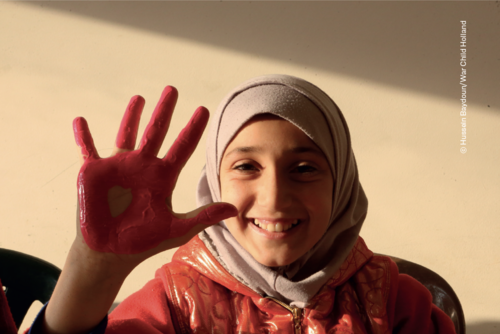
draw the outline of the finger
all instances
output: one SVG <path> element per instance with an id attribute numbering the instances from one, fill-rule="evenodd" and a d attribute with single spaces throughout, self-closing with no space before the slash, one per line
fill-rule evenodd
<path id="1" fill-rule="evenodd" d="M 145 101 L 143 97 L 137 95 L 131 98 L 121 122 L 115 144 L 118 152 L 121 150 L 133 150 L 135 147 L 137 135 L 141 114 L 145 105 Z"/>
<path id="2" fill-rule="evenodd" d="M 221 221 L 228 218 L 238 215 L 238 211 L 234 205 L 227 203 L 212 203 L 201 207 L 186 214 L 177 215 L 184 219 L 183 225 L 187 226 L 189 228 L 199 224 L 205 225 L 205 227 L 216 224 Z"/>
<path id="3" fill-rule="evenodd" d="M 73 122 L 73 127 L 75 138 L 76 143 L 80 148 L 81 152 L 81 156 L 82 156 L 84 160 L 89 159 L 98 159 L 99 156 L 95 148 L 93 140 L 86 120 L 82 117 L 76 117 Z"/>
<path id="4" fill-rule="evenodd" d="M 178 94 L 177 90 L 171 86 L 167 86 L 164 90 L 160 99 L 154 111 L 151 119 L 146 128 L 140 144 L 140 150 L 145 153 L 157 156 L 167 132 L 175 105 L 177 100 Z"/>
<path id="5" fill-rule="evenodd" d="M 132 150 L 117 148 L 119 147 L 114 146 L 110 155 L 110 157 L 114 156 L 120 153 L 129 152 Z"/>
<path id="6" fill-rule="evenodd" d="M 152 255 L 160 252 L 166 250 L 181 246 L 188 242 L 194 236 L 208 227 L 230 217 L 235 216 L 239 213 L 233 205 L 226 203 L 211 203 L 188 213 L 182 214 L 174 214 L 177 219 L 177 223 L 171 226 L 170 232 L 168 238 L 162 242 L 155 248 L 150 250 Z"/>
<path id="7" fill-rule="evenodd" d="M 209 118 L 209 113 L 207 109 L 203 107 L 199 107 L 195 112 L 186 126 L 180 133 L 163 160 L 172 166 L 175 171 L 179 172 L 191 156 L 195 149 L 203 133 Z"/>

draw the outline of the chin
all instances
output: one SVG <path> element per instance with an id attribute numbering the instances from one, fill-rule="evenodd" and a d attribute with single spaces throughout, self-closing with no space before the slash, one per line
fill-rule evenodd
<path id="1" fill-rule="evenodd" d="M 295 257 L 292 257 L 284 255 L 285 256 L 276 256 L 276 253 L 271 256 L 267 256 L 259 253 L 260 254 L 252 254 L 252 255 L 256 261 L 265 266 L 270 267 L 279 267 L 288 265 L 292 263 L 299 258 Z"/>

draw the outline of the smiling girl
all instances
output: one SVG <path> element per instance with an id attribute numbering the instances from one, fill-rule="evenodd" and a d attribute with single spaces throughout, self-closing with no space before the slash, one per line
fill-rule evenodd
<path id="1" fill-rule="evenodd" d="M 360 183 L 347 125 L 339 109 L 323 91 L 302 79 L 283 75 L 270 75 L 249 80 L 232 91 L 221 103 L 213 118 L 207 141 L 207 160 L 198 184 L 197 201 L 201 208 L 186 214 L 173 213 L 170 198 L 180 171 L 196 147 L 208 119 L 208 111 L 200 106 L 164 158 L 158 159 L 157 155 L 166 133 L 177 97 L 176 89 L 169 87 L 165 89 L 137 150 L 134 150 L 138 124 L 144 101 L 140 96 L 132 98 L 121 125 L 113 157 L 99 159 L 85 120 L 79 117 L 74 124 L 76 140 L 81 149 L 84 162 L 78 178 L 79 196 L 79 230 L 52 298 L 33 323 L 30 333 L 370 333 L 454 333 L 452 321 L 433 304 L 431 295 L 421 284 L 408 276 L 399 274 L 395 263 L 386 257 L 373 255 L 358 234 L 366 216 L 368 203 Z M 142 289 L 123 301 L 108 317 L 107 312 L 127 275 L 141 262 L 155 254 L 180 246 L 172 261 L 158 270 L 155 278 Z"/>

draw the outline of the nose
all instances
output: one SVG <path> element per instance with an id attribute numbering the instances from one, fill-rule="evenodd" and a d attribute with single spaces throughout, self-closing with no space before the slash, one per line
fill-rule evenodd
<path id="1" fill-rule="evenodd" d="M 289 180 L 275 169 L 270 170 L 269 167 L 259 179 L 259 183 L 256 201 L 258 205 L 270 211 L 269 213 L 283 211 L 290 208 L 293 203 L 293 188 L 292 188 Z"/>

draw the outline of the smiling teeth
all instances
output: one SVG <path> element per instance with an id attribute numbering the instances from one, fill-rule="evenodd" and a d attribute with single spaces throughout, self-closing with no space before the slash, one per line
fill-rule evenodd
<path id="1" fill-rule="evenodd" d="M 270 232 L 282 232 L 286 231 L 292 227 L 293 226 L 298 224 L 300 220 L 296 220 L 293 222 L 288 224 L 278 223 L 275 224 L 271 223 L 266 223 L 261 221 L 257 219 L 254 219 L 253 223 L 261 228 L 266 230 Z"/>

